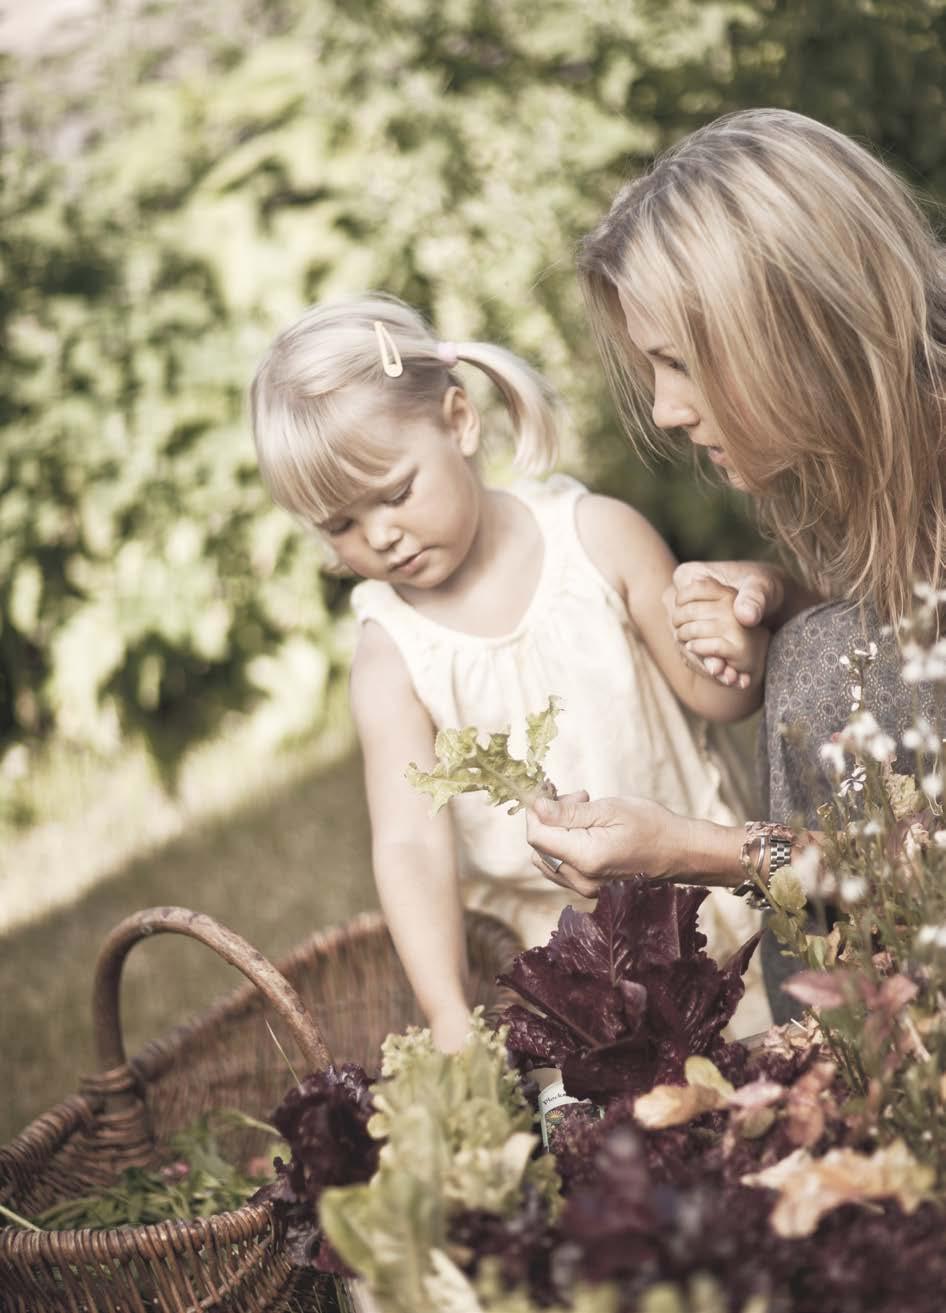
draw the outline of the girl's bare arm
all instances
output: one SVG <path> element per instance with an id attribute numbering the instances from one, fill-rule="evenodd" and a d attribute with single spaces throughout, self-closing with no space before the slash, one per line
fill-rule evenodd
<path id="1" fill-rule="evenodd" d="M 371 820 L 373 867 L 379 899 L 399 956 L 436 1042 L 445 1049 L 461 1045 L 468 1023 L 468 976 L 463 915 L 452 830 L 446 812 L 430 817 L 428 800 L 409 785 L 403 775 L 410 760 L 423 767 L 433 762 L 434 725 L 416 695 L 402 657 L 382 627 L 371 622 L 362 629 L 351 673 L 351 704 L 362 747 L 367 798 Z"/>
<path id="2" fill-rule="evenodd" d="M 676 696 L 695 713 L 713 721 L 734 721 L 744 718 L 760 705 L 768 632 L 766 628 L 744 629 L 736 624 L 734 630 L 747 647 L 740 657 L 743 668 L 754 671 L 748 687 L 724 686 L 687 663 L 681 653 L 664 602 L 664 594 L 671 588 L 676 561 L 663 539 L 644 517 L 624 503 L 606 497 L 588 496 L 577 502 L 577 524 L 579 535 L 592 561 L 622 596 L 631 618 Z"/>

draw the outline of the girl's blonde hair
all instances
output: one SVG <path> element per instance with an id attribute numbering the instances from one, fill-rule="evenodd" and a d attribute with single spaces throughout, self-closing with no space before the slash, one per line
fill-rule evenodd
<path id="1" fill-rule="evenodd" d="M 894 621 L 907 611 L 915 577 L 937 584 L 942 577 L 946 521 L 946 283 L 943 250 L 905 184 L 864 148 L 825 125 L 786 110 L 760 109 L 726 115 L 686 138 L 620 191 L 607 217 L 580 247 L 579 270 L 594 330 L 630 429 L 653 448 L 667 440 L 653 425 L 653 369 L 629 336 L 621 300 L 656 323 L 680 355 L 706 402 L 720 439 L 775 538 L 795 555 L 809 583 L 827 595 L 873 603 L 883 618 Z"/>
<path id="2" fill-rule="evenodd" d="M 537 472 L 554 464 L 557 442 L 552 390 L 544 378 L 513 353 L 496 345 L 478 342 L 440 343 L 418 312 L 391 295 L 371 294 L 313 306 L 277 337 L 257 370 L 250 392 L 252 422 L 261 475 L 275 501 L 309 525 L 317 526 L 360 495 L 373 479 L 384 475 L 391 462 L 391 438 L 401 424 L 424 417 L 441 424 L 443 398 L 449 386 L 460 384 L 453 370 L 454 360 L 478 366 L 497 387 L 510 414 L 515 432 L 515 459 L 520 468 Z M 380 322 L 397 351 L 404 370 L 397 378 L 385 374 L 376 327 Z"/>

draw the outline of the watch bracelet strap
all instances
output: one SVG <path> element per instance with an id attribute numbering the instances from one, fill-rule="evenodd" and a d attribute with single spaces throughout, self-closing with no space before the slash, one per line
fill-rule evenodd
<path id="1" fill-rule="evenodd" d="M 764 893 L 759 887 L 759 878 L 766 883 L 775 872 L 790 864 L 793 838 L 793 831 L 788 827 L 777 823 L 749 822 L 745 825 L 746 835 L 740 855 L 740 860 L 749 878 L 730 890 L 734 895 L 744 898 L 749 905 L 757 910 L 764 910 L 768 905 Z M 753 863 L 750 856 L 751 850 L 756 843 L 760 846 L 757 861 Z M 769 853 L 768 875 L 762 876 L 767 846 Z"/>

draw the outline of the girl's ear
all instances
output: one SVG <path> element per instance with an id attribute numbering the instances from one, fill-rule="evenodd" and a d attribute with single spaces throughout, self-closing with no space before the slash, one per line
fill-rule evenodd
<path id="1" fill-rule="evenodd" d="M 453 385 L 448 388 L 443 398 L 443 418 L 448 433 L 456 443 L 462 455 L 466 457 L 472 457 L 478 449 L 480 438 L 480 419 L 478 411 L 462 387 Z"/>

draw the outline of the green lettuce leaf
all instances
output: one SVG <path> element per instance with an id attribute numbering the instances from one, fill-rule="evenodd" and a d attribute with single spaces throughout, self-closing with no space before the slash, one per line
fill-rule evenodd
<path id="1" fill-rule="evenodd" d="M 508 808 L 511 815 L 530 805 L 540 796 L 556 796 L 555 788 L 545 774 L 542 763 L 557 732 L 556 718 L 561 706 L 560 698 L 551 695 L 544 709 L 527 717 L 527 757 L 524 761 L 511 755 L 508 746 L 510 735 L 509 731 L 490 733 L 483 742 L 476 727 L 440 730 L 435 739 L 436 766 L 430 772 L 423 771 L 412 761 L 405 775 L 413 787 L 430 795 L 434 815 L 454 797 L 468 792 L 485 791 L 491 805 L 513 804 Z"/>
<path id="2" fill-rule="evenodd" d="M 509 1216 L 520 1206 L 526 1184 L 557 1205 L 560 1186 L 552 1157 L 531 1158 L 537 1143 L 531 1110 L 507 1061 L 504 1029 L 493 1033 L 476 1010 L 465 1046 L 456 1054 L 443 1054 L 434 1047 L 429 1031 L 410 1030 L 406 1035 L 390 1035 L 383 1048 L 382 1079 L 371 1090 L 376 1111 L 368 1126 L 370 1135 L 383 1141 L 378 1170 L 369 1183 L 325 1190 L 320 1201 L 320 1221 L 335 1250 L 353 1271 L 367 1280 L 381 1307 L 391 1313 L 441 1313 L 430 1281 L 434 1252 L 446 1248 L 451 1215 L 472 1208 Z"/>

